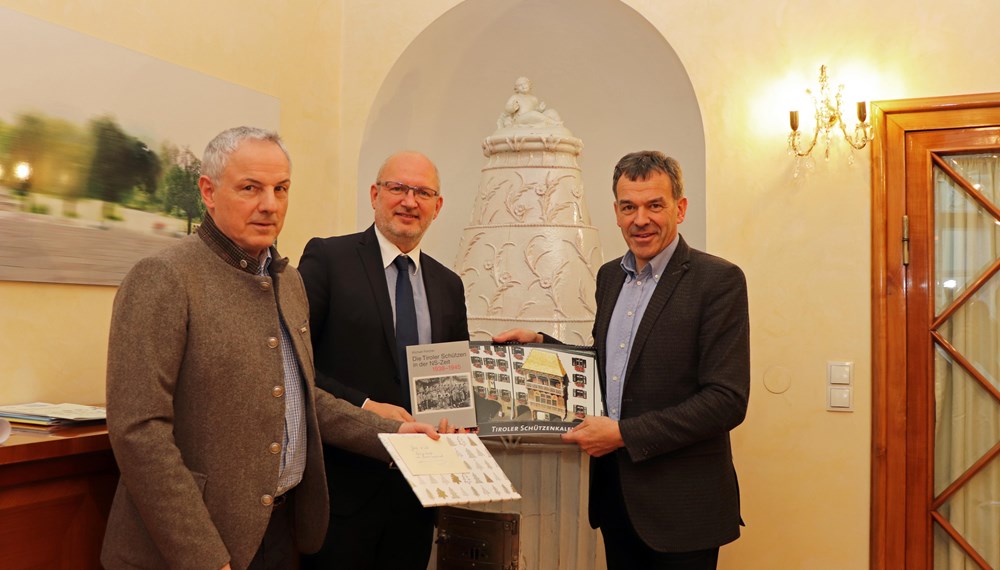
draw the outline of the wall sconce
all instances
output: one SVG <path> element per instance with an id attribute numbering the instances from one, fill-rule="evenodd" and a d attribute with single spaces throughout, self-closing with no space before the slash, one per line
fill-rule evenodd
<path id="1" fill-rule="evenodd" d="M 815 110 L 815 126 L 811 141 L 804 148 L 802 142 L 802 134 L 799 130 L 799 114 L 797 110 L 790 111 L 789 120 L 791 131 L 788 137 L 788 154 L 800 158 L 809 156 L 822 137 L 825 145 L 824 157 L 829 160 L 830 146 L 836 130 L 840 130 L 846 142 L 854 149 L 863 149 L 872 138 L 871 126 L 867 121 L 867 104 L 863 101 L 857 103 L 857 112 L 858 122 L 854 128 L 853 135 L 849 134 L 841 110 L 843 84 L 839 85 L 835 95 L 831 95 L 826 66 L 821 65 L 819 81 L 820 85 L 818 95 L 807 89 L 806 93 L 811 96 Z M 853 153 L 848 158 L 849 163 L 853 164 Z"/>

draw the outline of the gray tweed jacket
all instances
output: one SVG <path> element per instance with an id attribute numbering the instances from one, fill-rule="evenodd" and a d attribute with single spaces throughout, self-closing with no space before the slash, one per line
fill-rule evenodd
<path id="1" fill-rule="evenodd" d="M 229 561 L 234 569 L 245 568 L 257 550 L 272 511 L 265 496 L 275 495 L 281 453 L 272 453 L 270 445 L 283 440 L 282 358 L 277 344 L 280 318 L 289 332 L 306 387 L 307 462 L 303 478 L 293 496 L 297 545 L 305 552 L 318 550 L 328 523 L 328 500 L 321 445 L 322 441 L 386 461 L 390 460 L 374 434 L 395 431 L 400 426 L 315 389 L 307 300 L 300 276 L 273 248 L 269 278 L 256 275 L 258 261 L 242 252 L 218 230 L 209 217 L 196 235 L 139 262 L 124 279 L 115 299 L 110 334 L 107 376 L 108 429 L 121 476 L 108 523 L 102 555 L 105 568 L 202 568 L 216 570 Z"/>

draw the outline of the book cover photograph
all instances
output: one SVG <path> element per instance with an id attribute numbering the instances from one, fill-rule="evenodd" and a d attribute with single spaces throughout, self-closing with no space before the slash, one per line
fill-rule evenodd
<path id="1" fill-rule="evenodd" d="M 453 342 L 410 346 L 406 347 L 412 414 L 415 420 L 435 425 L 443 418 L 447 418 L 452 426 L 466 428 L 475 427 L 477 422 L 472 392 L 469 344 L 466 340 Z"/>
<path id="2" fill-rule="evenodd" d="M 473 433 L 442 434 L 438 440 L 432 440 L 424 434 L 383 434 L 378 436 L 392 458 L 395 465 L 404 476 L 423 506 L 428 507 L 516 500 L 522 498 L 478 437 Z"/>
<path id="3" fill-rule="evenodd" d="M 603 415 L 603 404 L 597 380 L 596 365 L 596 353 L 592 348 L 553 344 L 499 345 L 486 342 L 471 342 L 469 347 L 472 375 L 472 386 L 480 436 L 560 434 L 568 430 L 587 415 Z"/>
<path id="4" fill-rule="evenodd" d="M 415 420 L 436 425 L 441 418 L 447 418 L 451 426 L 477 429 L 478 436 L 560 435 L 588 415 L 603 415 L 603 405 L 596 368 L 596 352 L 592 348 L 555 344 L 493 344 L 481 340 L 407 346 L 412 407 Z"/>

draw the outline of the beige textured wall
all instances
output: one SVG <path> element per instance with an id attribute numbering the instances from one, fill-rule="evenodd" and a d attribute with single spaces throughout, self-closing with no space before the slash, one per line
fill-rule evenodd
<path id="1" fill-rule="evenodd" d="M 747 3 L 694 0 L 628 0 L 629 4 L 653 23 L 682 58 L 697 94 L 705 121 L 707 153 L 708 249 L 740 264 L 747 272 L 751 297 L 753 388 L 748 419 L 733 435 L 748 527 L 740 541 L 723 549 L 721 567 L 747 569 L 795 568 L 834 569 L 867 567 L 870 421 L 870 176 L 867 150 L 852 168 L 838 152 L 803 180 L 792 179 L 792 160 L 784 154 L 788 86 L 808 87 L 823 62 L 838 82 L 852 69 L 872 98 L 887 99 L 1000 91 L 1000 38 L 992 24 L 1000 19 L 1000 4 L 971 0 L 956 0 L 944 12 L 936 2 L 843 0 L 839 4 L 769 0 Z M 281 249 L 295 259 L 309 236 L 353 229 L 356 198 L 333 189 L 356 187 L 358 153 L 370 104 L 394 61 L 418 33 L 457 0 L 297 1 L 292 11 L 283 3 L 238 0 L 132 2 L 124 0 L 0 0 L 0 4 L 280 98 L 282 105 L 282 129 L 295 157 L 295 194 Z M 0 283 L 0 402 L 42 399 L 94 401 L 102 398 L 105 340 L 113 289 L 104 288 Z M 849 360 L 855 363 L 855 412 L 843 415 L 825 412 L 824 381 L 827 360 Z M 763 378 L 788 379 L 788 391 L 773 395 L 763 386 Z M 642 88 L 641 78 L 627 78 L 622 89 Z"/>

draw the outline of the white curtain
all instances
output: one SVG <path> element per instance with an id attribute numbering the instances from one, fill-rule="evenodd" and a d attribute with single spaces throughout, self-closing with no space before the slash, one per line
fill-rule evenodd
<path id="1" fill-rule="evenodd" d="M 1000 403 L 941 348 L 935 349 L 935 447 L 934 492 L 935 498 L 1000 440 Z M 959 294 L 970 286 L 1000 254 L 1000 223 L 981 207 L 944 171 L 935 166 L 935 316 L 945 310 Z M 1000 277 L 998 273 L 974 295 L 938 330 L 992 385 L 1000 387 Z M 1000 459 L 995 459 L 963 486 L 939 511 L 993 568 L 1000 569 Z M 995 204 L 1000 204 L 1000 159 L 991 154 L 947 156 L 950 166 Z M 945 570 L 979 569 L 978 565 L 964 553 L 960 547 L 935 525 L 934 568 Z"/>

